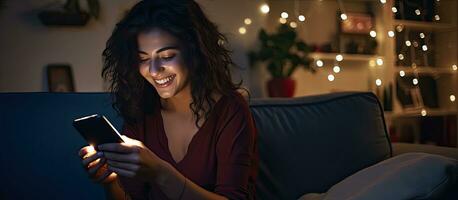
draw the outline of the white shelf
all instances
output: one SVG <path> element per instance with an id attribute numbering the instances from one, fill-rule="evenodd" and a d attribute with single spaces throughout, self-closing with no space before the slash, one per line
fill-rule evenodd
<path id="1" fill-rule="evenodd" d="M 396 112 L 385 111 L 385 118 L 390 118 L 409 117 L 423 117 L 422 115 L 421 114 L 421 109 L 404 109 L 404 110 Z M 425 108 L 427 114 L 425 117 L 432 116 L 441 116 L 454 115 L 458 115 L 458 111 L 456 110 L 432 109 L 434 108 Z"/>
<path id="2" fill-rule="evenodd" d="M 353 54 L 333 53 L 318 53 L 314 52 L 309 54 L 309 58 L 315 59 L 328 60 L 336 60 L 336 56 L 340 54 L 341 55 L 343 56 L 343 60 L 339 62 L 352 61 L 367 61 L 374 60 L 378 58 L 384 58 L 381 56 L 373 55 L 357 54 Z"/>
<path id="3" fill-rule="evenodd" d="M 407 74 L 412 74 L 416 73 L 421 74 L 429 74 L 433 75 L 440 74 L 445 74 L 454 75 L 458 74 L 458 71 L 451 68 L 439 67 L 429 67 L 417 66 L 414 70 L 412 67 L 400 66 L 396 66 L 396 73 L 400 73 L 398 72 L 403 71 Z"/>
<path id="4" fill-rule="evenodd" d="M 395 26 L 400 25 L 402 25 L 408 28 L 414 29 L 425 30 L 431 30 L 448 31 L 452 31 L 457 29 L 457 26 L 456 26 L 452 24 L 443 23 L 435 22 L 425 22 L 409 20 L 394 20 L 394 24 Z"/>

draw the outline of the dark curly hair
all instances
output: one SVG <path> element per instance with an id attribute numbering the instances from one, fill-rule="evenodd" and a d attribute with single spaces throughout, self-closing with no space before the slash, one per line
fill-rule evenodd
<path id="1" fill-rule="evenodd" d="M 235 91 L 241 88 L 242 81 L 236 84 L 232 83 L 230 67 L 235 66 L 229 54 L 231 53 L 223 44 L 227 42 L 227 38 L 217 30 L 217 26 L 207 18 L 197 3 L 191 0 L 145 0 L 136 4 L 116 26 L 103 51 L 103 64 L 102 77 L 111 83 L 110 89 L 113 99 L 113 107 L 124 119 L 128 123 L 134 123 L 140 121 L 144 113 L 153 113 L 155 105 L 160 104 L 160 97 L 153 86 L 142 77 L 138 69 L 140 62 L 138 51 L 137 36 L 141 33 L 157 28 L 165 31 L 176 37 L 180 43 L 184 44 L 183 53 L 186 66 L 189 70 L 189 76 L 191 84 L 192 101 L 189 105 L 196 119 L 196 126 L 200 127 L 198 123 L 202 117 L 207 119 L 216 101 L 210 97 L 212 93 L 217 92 L 223 95 L 231 95 Z"/>

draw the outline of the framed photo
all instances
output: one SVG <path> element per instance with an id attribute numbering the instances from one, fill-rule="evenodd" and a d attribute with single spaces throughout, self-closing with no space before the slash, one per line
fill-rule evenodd
<path id="1" fill-rule="evenodd" d="M 368 14 L 360 13 L 346 13 L 348 19 L 344 20 L 338 20 L 342 22 L 340 22 L 340 28 L 342 33 L 361 34 L 369 34 L 372 29 L 373 31 L 374 25 L 374 24 L 372 16 Z"/>
<path id="2" fill-rule="evenodd" d="M 47 66 L 47 70 L 48 86 L 49 92 L 73 92 L 75 91 L 72 71 L 70 65 L 62 64 L 52 64 Z"/>

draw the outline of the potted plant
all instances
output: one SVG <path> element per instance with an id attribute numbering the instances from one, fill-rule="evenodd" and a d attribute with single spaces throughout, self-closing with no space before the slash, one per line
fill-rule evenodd
<path id="1" fill-rule="evenodd" d="M 80 6 L 79 0 L 67 0 L 62 9 L 58 10 L 46 10 L 39 13 L 38 16 L 41 21 L 44 25 L 51 26 L 82 26 L 86 24 L 91 17 L 91 16 L 97 19 L 99 16 L 100 9 L 100 5 L 98 0 L 87 0 L 87 4 L 89 10 L 87 11 L 82 10 Z"/>
<path id="2" fill-rule="evenodd" d="M 259 61 L 264 61 L 271 76 L 271 78 L 267 83 L 268 93 L 270 97 L 292 97 L 294 94 L 296 84 L 294 80 L 290 78 L 294 71 L 300 66 L 314 73 L 315 69 L 310 66 L 311 60 L 307 54 L 312 50 L 306 43 L 299 39 L 297 39 L 297 35 L 295 29 L 283 24 L 278 27 L 277 33 L 269 34 L 263 29 L 260 30 L 258 37 L 261 45 L 259 51 L 252 51 L 248 53 L 251 66 L 255 66 Z"/>

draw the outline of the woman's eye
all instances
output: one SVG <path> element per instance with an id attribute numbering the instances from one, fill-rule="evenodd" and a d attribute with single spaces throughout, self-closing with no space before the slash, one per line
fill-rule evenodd
<path id="1" fill-rule="evenodd" d="M 168 61 L 174 58 L 175 56 L 176 55 L 173 55 L 169 56 L 165 56 L 161 57 L 161 60 Z"/>
<path id="2" fill-rule="evenodd" d="M 140 58 L 140 63 L 143 64 L 147 63 L 149 60 L 148 58 L 142 59 L 144 58 Z"/>

